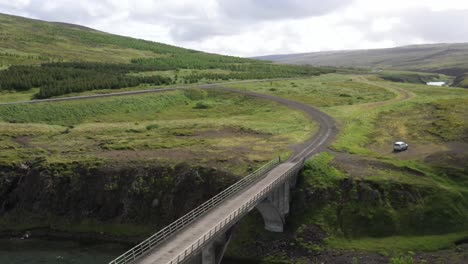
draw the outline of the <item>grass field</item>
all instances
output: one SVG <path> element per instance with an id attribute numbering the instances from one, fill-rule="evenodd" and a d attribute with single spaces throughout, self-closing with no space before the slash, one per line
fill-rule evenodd
<path id="1" fill-rule="evenodd" d="M 249 165 L 255 166 L 278 155 L 289 153 L 289 145 L 301 142 L 311 136 L 317 128 L 301 113 L 267 101 L 245 97 L 241 95 L 222 92 L 193 89 L 194 90 L 166 92 L 162 93 L 53 103 L 45 103 L 26 105 L 13 105 L 0 107 L 1 161 L 19 163 L 45 155 L 50 162 L 70 162 L 82 160 L 95 160 L 122 161 L 139 159 L 146 160 L 157 160 L 171 163 L 184 161 L 221 167 L 234 170 L 243 174 Z"/>
<path id="2" fill-rule="evenodd" d="M 464 73 L 466 74 L 459 75 L 454 81 L 454 85 L 458 87 L 468 88 L 468 73 Z"/>
<path id="3" fill-rule="evenodd" d="M 463 89 L 402 83 L 385 82 L 373 76 L 369 77 L 328 74 L 308 79 L 291 81 L 281 81 L 246 84 L 236 84 L 231 86 L 241 89 L 253 90 L 257 92 L 270 94 L 295 100 L 319 107 L 333 116 L 338 122 L 341 128 L 340 135 L 333 145 L 334 150 L 376 157 L 389 151 L 375 151 L 379 149 L 390 149 L 392 142 L 398 139 L 405 139 L 417 145 L 429 143 L 466 142 L 468 128 L 466 124 L 468 91 Z"/>
<path id="4" fill-rule="evenodd" d="M 364 76 L 328 74 L 306 80 L 290 82 L 286 81 L 266 82 L 260 84 L 233 85 L 239 89 L 246 89 L 279 96 L 318 106 L 336 119 L 341 130 L 331 149 L 331 154 L 323 154 L 316 157 L 303 174 L 303 182 L 299 187 L 288 222 L 296 240 L 285 243 L 300 244 L 307 249 L 320 250 L 332 249 L 382 252 L 386 254 L 398 254 L 413 250 L 418 251 L 428 251 L 454 247 L 454 241 L 467 237 L 465 220 L 468 215 L 468 183 L 467 172 L 468 126 L 466 120 L 468 113 L 468 91 L 464 89 L 384 81 L 375 75 Z M 321 246 L 308 240 L 307 227 L 316 225 L 325 231 L 328 237 Z M 392 143 L 397 140 L 404 140 L 410 144 L 410 150 L 400 153 L 392 153 Z M 260 228 L 254 220 L 241 230 L 248 232 Z M 234 240 L 234 255 L 240 252 L 238 243 L 248 243 Z M 408 194 L 414 198 L 403 198 Z"/>
<path id="5" fill-rule="evenodd" d="M 351 75 L 328 74 L 307 79 L 286 81 L 277 81 L 247 84 L 235 84 L 230 86 L 240 89 L 245 89 L 257 92 L 264 93 L 299 101 L 311 105 L 321 107 L 329 107 L 343 105 L 351 105 L 388 100 L 394 97 L 393 93 L 379 87 L 360 82 L 358 77 Z"/>

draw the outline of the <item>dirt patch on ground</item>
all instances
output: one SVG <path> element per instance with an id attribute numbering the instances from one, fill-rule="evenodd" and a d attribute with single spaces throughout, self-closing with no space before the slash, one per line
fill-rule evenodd
<path id="1" fill-rule="evenodd" d="M 23 147 L 25 148 L 29 148 L 31 147 L 30 142 L 32 139 L 32 137 L 30 136 L 20 136 L 12 138 L 13 141 L 19 144 Z"/>
<path id="2" fill-rule="evenodd" d="M 370 159 L 362 157 L 361 156 L 338 152 L 331 152 L 335 157 L 331 165 L 335 167 L 340 171 L 344 172 L 351 177 L 357 178 L 374 175 L 376 172 L 376 170 L 372 168 Z"/>
<path id="3" fill-rule="evenodd" d="M 424 144 L 408 142 L 409 146 L 408 150 L 399 152 L 393 152 L 393 142 L 389 142 L 389 144 L 383 145 L 372 145 L 370 149 L 386 157 L 397 158 L 403 160 L 407 160 L 416 159 L 423 160 L 429 156 L 439 152 L 450 150 L 450 146 L 448 144 L 438 143 L 430 143 Z"/>
<path id="4" fill-rule="evenodd" d="M 227 127 L 229 128 L 224 128 L 217 130 L 211 130 L 200 132 L 194 134 L 193 137 L 200 138 L 223 138 L 230 137 L 249 136 L 253 136 L 258 137 L 265 138 L 269 135 L 252 130 L 241 129 L 231 128 Z"/>
<path id="5" fill-rule="evenodd" d="M 324 241 L 327 236 L 326 232 L 319 226 L 318 225 L 310 224 L 312 225 L 307 225 L 302 231 L 300 234 L 301 238 L 310 243 L 318 245 L 323 245 Z"/>
<path id="6" fill-rule="evenodd" d="M 258 161 L 250 160 L 248 156 L 265 156 L 263 149 L 268 149 L 268 143 L 262 143 L 266 139 L 269 143 L 274 141 L 268 141 L 270 135 L 251 130 L 232 127 L 225 127 L 213 130 L 198 131 L 187 133 L 183 131 L 174 132 L 174 136 L 180 138 L 203 139 L 218 139 L 222 140 L 227 139 L 234 138 L 233 145 L 229 145 L 213 143 L 209 146 L 198 146 L 187 148 L 167 148 L 140 150 L 97 150 L 97 156 L 114 160 L 145 160 L 176 161 L 180 161 L 202 163 L 211 166 L 227 163 L 232 164 L 236 164 L 235 160 L 244 160 L 238 164 L 254 163 Z M 245 138 L 248 143 L 240 145 L 238 141 Z"/>
<path id="7" fill-rule="evenodd" d="M 447 144 L 450 149 L 452 153 L 457 154 L 464 154 L 466 155 L 468 151 L 468 143 L 464 142 L 449 142 Z"/>
<path id="8" fill-rule="evenodd" d="M 381 254 L 374 253 L 347 251 L 331 250 L 332 251 L 319 252 L 314 256 L 308 256 L 309 260 L 310 261 L 305 263 L 323 263 L 348 264 L 353 263 L 353 259 L 356 259 L 355 263 L 364 264 L 370 264 L 391 263 L 391 257 L 385 256 Z M 442 250 L 434 252 L 416 252 L 412 257 L 413 263 L 417 264 L 421 263 L 461 264 L 468 263 L 468 244 L 464 244 L 452 249 Z"/>
<path id="9" fill-rule="evenodd" d="M 222 159 L 225 155 L 222 153 L 211 152 L 214 150 L 210 148 L 210 152 L 203 152 L 203 154 L 199 152 L 186 149 L 162 149 L 158 150 L 113 150 L 96 153 L 100 157 L 116 160 L 183 160 L 187 161 L 191 160 L 204 159 L 209 159 L 213 158 L 218 159 Z M 247 149 L 243 150 L 237 147 L 235 151 L 234 148 L 232 151 L 239 154 L 250 153 Z M 226 153 L 226 155 L 230 153 Z"/>
<path id="10" fill-rule="evenodd" d="M 132 150 L 113 150 L 100 152 L 96 153 L 98 157 L 100 157 L 115 160 L 145 160 L 162 159 L 160 158 L 167 159 L 180 160 L 191 159 L 196 155 L 189 150 L 166 149 L 162 150 L 140 150 L 136 151 Z"/>
<path id="11" fill-rule="evenodd" d="M 392 263 L 392 258 L 400 257 L 395 254 L 388 255 L 375 252 L 356 251 L 348 250 L 329 250 L 317 251 L 310 249 L 308 250 L 303 248 L 292 240 L 292 235 L 288 235 L 288 237 L 280 240 L 268 241 L 257 241 L 255 248 L 256 252 L 261 252 L 262 256 L 273 252 L 276 255 L 281 252 L 282 258 L 291 263 L 296 263 L 318 264 L 350 264 L 354 263 L 365 264 L 388 264 Z M 468 263 L 468 244 L 462 244 L 450 249 L 428 252 L 416 252 L 409 254 L 403 254 L 404 256 L 411 257 L 414 264 L 432 263 L 449 264 L 463 264 Z M 226 258 L 221 264 L 247 263 L 251 264 L 268 263 L 273 263 L 266 261 L 266 262 L 251 260 Z M 319 241 L 316 245 L 320 246 L 323 242 L 319 240 L 324 237 L 318 237 Z M 309 234 L 309 236 L 318 236 L 313 234 Z"/>
<path id="12" fill-rule="evenodd" d="M 185 162 L 193 164 L 203 164 L 204 166 L 222 168 L 226 169 L 239 167 L 240 168 L 244 168 L 256 163 L 257 161 L 249 159 L 248 156 L 256 153 L 248 147 L 238 147 L 230 147 L 228 152 L 225 148 L 211 148 L 207 151 L 183 149 L 169 149 L 147 150 L 116 150 L 102 151 L 94 153 L 98 157 L 115 162 L 124 163 L 128 163 L 136 161 L 154 161 L 172 163 L 176 163 Z M 258 162 L 264 162 L 262 160 Z"/>
<path id="13" fill-rule="evenodd" d="M 350 176 L 348 177 L 359 178 L 369 176 L 373 176 L 379 173 L 383 170 L 389 170 L 398 172 L 402 172 L 415 174 L 419 175 L 421 172 L 413 170 L 410 168 L 402 167 L 398 167 L 391 164 L 380 161 L 376 159 L 354 155 L 346 153 L 336 152 L 331 152 L 335 157 L 331 165 Z"/>
<path id="14" fill-rule="evenodd" d="M 411 142 L 407 151 L 397 152 L 392 152 L 392 145 L 390 144 L 384 146 L 380 145 L 371 147 L 371 149 L 385 157 L 396 158 L 403 160 L 419 160 L 432 165 L 441 166 L 450 166 L 459 168 L 468 169 L 468 163 L 466 162 L 468 159 L 468 143 L 462 142 L 450 142 L 446 143 L 430 143 L 424 144 L 414 143 L 413 145 Z M 348 159 L 352 159 L 351 155 Z"/>
<path id="15" fill-rule="evenodd" d="M 442 167 L 454 167 L 463 169 L 468 170 L 468 143 L 460 142 L 452 142 L 447 144 L 449 150 L 445 151 L 437 152 L 427 156 L 424 160 L 427 163 Z"/>

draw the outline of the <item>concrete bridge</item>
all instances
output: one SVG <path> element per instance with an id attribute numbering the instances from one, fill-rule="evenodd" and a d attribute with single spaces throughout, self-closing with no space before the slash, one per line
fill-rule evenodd
<path id="1" fill-rule="evenodd" d="M 139 244 L 114 260 L 110 264 L 130 263 L 153 264 L 175 264 L 179 263 L 212 264 L 220 263 L 233 233 L 233 228 L 244 215 L 256 208 L 261 214 L 264 221 L 265 229 L 274 232 L 282 232 L 287 219 L 291 198 L 290 192 L 295 186 L 298 173 L 302 168 L 305 160 L 326 147 L 336 133 L 335 123 L 332 118 L 315 108 L 293 101 L 268 95 L 225 88 L 214 85 L 206 85 L 199 88 L 216 88 L 234 92 L 240 92 L 250 96 L 258 97 L 274 101 L 302 111 L 311 119 L 317 122 L 320 126 L 318 133 L 297 148 L 294 154 L 287 161 L 273 160 L 217 195 Z"/>
<path id="2" fill-rule="evenodd" d="M 319 124 L 319 131 L 307 141 L 296 147 L 294 154 L 286 161 L 282 162 L 278 159 L 271 161 L 253 173 L 245 177 L 212 198 L 115 259 L 109 264 L 132 263 L 140 263 L 171 264 L 182 263 L 211 264 L 220 263 L 231 237 L 235 225 L 242 217 L 255 208 L 260 212 L 264 220 L 266 230 L 274 232 L 282 232 L 289 212 L 289 206 L 291 202 L 290 190 L 295 187 L 297 175 L 302 168 L 305 160 L 326 147 L 336 134 L 335 122 L 331 117 L 315 108 L 295 101 L 268 95 L 222 87 L 217 84 L 144 90 L 94 95 L 5 103 L 0 103 L 0 105 L 20 104 L 49 103 L 65 101 L 161 92 L 182 89 L 198 88 L 205 89 L 219 89 L 265 99 L 273 101 L 304 112 L 309 118 Z M 257 80 L 253 81 L 240 81 L 231 83 L 244 83 L 266 81 L 264 80 Z"/>

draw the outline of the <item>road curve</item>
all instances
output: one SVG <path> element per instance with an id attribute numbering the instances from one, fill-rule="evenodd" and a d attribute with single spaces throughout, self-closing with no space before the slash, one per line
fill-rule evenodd
<path id="1" fill-rule="evenodd" d="M 211 85 L 207 86 L 203 86 L 200 88 L 214 88 L 232 92 L 241 93 L 250 96 L 273 101 L 291 108 L 304 112 L 310 120 L 318 123 L 319 129 L 317 133 L 295 148 L 294 152 L 288 161 L 296 162 L 309 157 L 318 152 L 324 150 L 331 142 L 337 134 L 337 128 L 334 119 L 330 116 L 314 107 L 295 101 L 275 96 L 248 91 L 239 90 L 230 88 L 223 87 L 219 85 Z"/>
<path id="2" fill-rule="evenodd" d="M 295 147 L 294 151 L 289 160 L 294 162 L 311 156 L 326 147 L 337 134 L 336 124 L 333 118 L 314 107 L 295 101 L 270 95 L 235 89 L 231 88 L 223 87 L 222 84 L 236 84 L 284 80 L 297 79 L 299 78 L 283 78 L 279 79 L 255 80 L 238 81 L 226 83 L 176 87 L 155 89 L 150 89 L 103 94 L 77 96 L 26 101 L 0 103 L 0 106 L 11 105 L 61 102 L 68 101 L 92 99 L 100 98 L 156 93 L 179 90 L 198 88 L 205 89 L 219 89 L 231 92 L 244 94 L 250 96 L 270 100 L 304 112 L 311 121 L 317 122 L 319 126 L 319 130 L 316 134 L 311 136 L 307 141 Z"/>
<path id="3" fill-rule="evenodd" d="M 137 263 L 168 263 L 210 230 L 213 226 L 217 226 L 226 216 L 230 215 L 254 197 L 267 186 L 272 184 L 289 170 L 296 167 L 299 163 L 326 148 L 337 134 L 337 129 L 334 120 L 330 116 L 311 106 L 287 99 L 264 94 L 224 87 L 218 84 L 212 84 L 208 85 L 201 85 L 197 88 L 206 89 L 218 89 L 230 92 L 239 93 L 249 96 L 269 100 L 301 111 L 306 114 L 309 119 L 318 123 L 319 129 L 317 133 L 295 148 L 294 153 L 290 156 L 289 160 L 277 166 L 267 173 L 265 177 L 253 183 L 235 195 L 227 199 L 182 230 L 176 233 L 166 241 L 138 259 Z M 26 102 L 4 103 L 0 105 L 27 104 L 46 102 L 55 102 L 87 99 L 116 96 L 161 92 L 192 88 L 194 87 L 177 87 L 175 88 L 166 88 L 154 90 L 146 90 L 125 92 L 110 94 L 73 97 L 30 101 Z"/>

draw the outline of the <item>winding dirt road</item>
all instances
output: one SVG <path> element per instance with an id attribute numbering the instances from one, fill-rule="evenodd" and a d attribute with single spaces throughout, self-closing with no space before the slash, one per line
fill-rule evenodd
<path id="1" fill-rule="evenodd" d="M 382 88 L 395 94 L 397 96 L 396 97 L 389 100 L 384 101 L 374 102 L 363 104 L 364 105 L 365 105 L 369 108 L 374 108 L 385 105 L 402 101 L 409 100 L 415 97 L 415 94 L 404 89 L 397 87 L 392 86 L 385 84 L 373 82 L 364 77 L 362 77 L 358 79 L 364 83 Z"/>
<path id="2" fill-rule="evenodd" d="M 237 93 L 241 93 L 250 96 L 269 100 L 303 112 L 312 121 L 316 121 L 320 128 L 316 134 L 311 136 L 308 140 L 296 147 L 294 153 L 289 160 L 292 162 L 296 162 L 304 158 L 308 158 L 314 154 L 323 150 L 329 145 L 338 132 L 334 119 L 330 116 L 314 107 L 295 101 L 270 95 L 246 91 L 223 87 L 219 85 L 203 86 L 202 88 L 215 88 Z"/>
<path id="3" fill-rule="evenodd" d="M 318 123 L 319 127 L 319 131 L 302 144 L 294 147 L 294 152 L 289 160 L 294 162 L 309 157 L 328 146 L 331 141 L 337 134 L 337 129 L 334 119 L 330 116 L 314 107 L 294 101 L 270 95 L 223 87 L 222 84 L 232 84 L 253 83 L 258 82 L 296 79 L 298 78 L 280 78 L 282 79 L 256 80 L 239 81 L 219 84 L 211 84 L 192 86 L 186 86 L 166 88 L 156 89 L 151 89 L 131 91 L 103 94 L 76 96 L 60 98 L 56 98 L 37 100 L 2 103 L 0 105 L 11 105 L 61 102 L 68 101 L 102 98 L 120 96 L 137 95 L 141 94 L 158 93 L 171 91 L 198 88 L 205 89 L 218 89 L 264 99 L 276 102 L 297 110 L 304 112 L 310 120 Z"/>
<path id="4" fill-rule="evenodd" d="M 202 237 L 214 227 L 219 225 L 226 217 L 231 215 L 239 210 L 258 195 L 265 192 L 265 189 L 275 183 L 279 178 L 284 176 L 287 172 L 301 164 L 302 160 L 310 157 L 328 146 L 337 133 L 335 122 L 330 116 L 313 107 L 294 101 L 269 95 L 223 87 L 215 84 L 216 85 L 201 85 L 197 88 L 206 89 L 219 89 L 231 92 L 240 93 L 249 96 L 270 100 L 301 111 L 305 113 L 309 119 L 318 123 L 319 129 L 317 133 L 313 135 L 305 142 L 295 149 L 289 160 L 277 166 L 267 173 L 266 176 L 253 183 L 237 193 L 226 199 L 206 213 L 195 220 L 186 227 L 178 231 L 168 239 L 139 258 L 137 263 L 168 263 L 182 253 L 189 247 L 192 246 Z M 44 102 L 50 103 L 64 101 L 88 99 L 106 97 L 170 91 L 175 90 L 192 88 L 194 87 L 179 87 L 154 90 L 135 91 L 112 94 L 84 96 L 66 98 L 39 100 L 24 102 L 8 103 L 2 105 L 15 104 L 28 104 Z"/>

